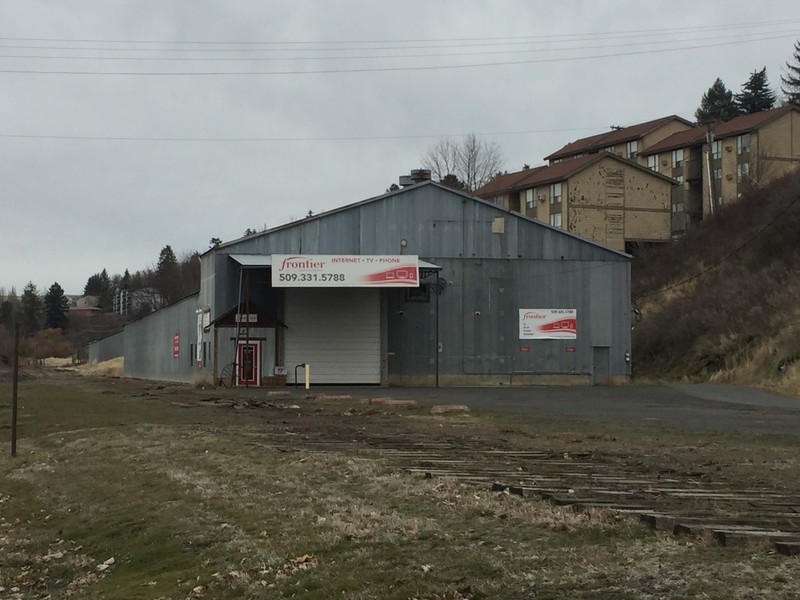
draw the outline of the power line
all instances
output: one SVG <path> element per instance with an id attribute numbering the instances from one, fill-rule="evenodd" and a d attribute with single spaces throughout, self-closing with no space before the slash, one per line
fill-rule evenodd
<path id="1" fill-rule="evenodd" d="M 343 60 L 368 60 L 445 57 L 481 56 L 511 54 L 567 52 L 602 49 L 649 46 L 669 44 L 674 44 L 677 40 L 652 40 L 645 42 L 629 42 L 618 44 L 611 44 L 540 49 L 515 49 L 488 51 L 433 53 L 323 56 L 284 56 L 238 57 L 226 56 L 222 57 L 128 56 L 87 55 L 82 56 L 66 55 L 18 54 L 0 55 L 1 59 L 52 60 L 94 60 L 117 61 L 171 61 L 194 62 L 211 61 L 228 62 L 277 61 L 320 61 Z M 784 34 L 794 36 L 796 32 L 772 31 L 759 34 L 739 34 L 728 36 L 717 36 L 714 40 L 732 39 L 743 42 L 751 41 L 741 35 L 777 35 Z M 257 49 L 189 50 L 167 49 L 162 51 L 174 52 L 263 52 Z M 143 51 L 141 49 L 85 48 L 72 48 L 70 50 L 132 50 Z M 707 39 L 703 38 L 679 40 L 683 42 L 692 42 Z M 59 48 L 27 47 L 52 50 Z M 378 48 L 365 48 L 365 50 L 386 50 Z M 0 48 L 13 48 L 13 46 L 0 46 Z M 161 51 L 148 49 L 144 51 Z M 445 49 L 450 47 L 440 47 Z"/>
<path id="2" fill-rule="evenodd" d="M 12 41 L 67 43 L 118 43 L 175 45 L 182 44 L 205 45 L 274 45 L 343 44 L 384 44 L 479 41 L 510 40 L 549 40 L 556 39 L 607 36 L 639 35 L 663 33 L 717 31 L 746 28 L 750 29 L 779 24 L 790 24 L 800 22 L 800 18 L 713 25 L 685 26 L 670 28 L 640 29 L 577 33 L 569 33 L 531 36 L 498 36 L 439 38 L 385 39 L 347 40 L 288 40 L 278 41 L 270 40 L 252 41 L 230 40 L 165 40 L 70 38 L 18 37 L 0 36 L 0 40 Z"/>
<path id="3" fill-rule="evenodd" d="M 684 46 L 652 50 L 644 50 L 606 54 L 572 57 L 561 57 L 487 63 L 474 63 L 450 65 L 428 65 L 412 67 L 385 67 L 338 69 L 320 69 L 300 71 L 198 71 L 194 72 L 178 71 L 63 71 L 18 69 L 0 69 L 0 73 L 13 74 L 78 75 L 111 76 L 246 76 L 259 75 L 265 76 L 288 75 L 304 75 L 391 72 L 429 71 L 534 64 L 569 62 L 584 60 L 595 60 L 681 51 L 726 46 L 737 44 L 788 38 L 795 39 L 796 33 L 767 36 L 743 41 L 741 40 Z"/>
<path id="4" fill-rule="evenodd" d="M 661 294 L 691 282 L 699 278 L 714 269 L 720 266 L 751 243 L 759 236 L 776 223 L 800 198 L 799 195 L 790 202 L 768 223 L 731 252 L 724 256 L 718 261 L 702 270 L 696 274 L 665 288 L 637 296 L 634 300 L 635 301 Z"/>
<path id="5" fill-rule="evenodd" d="M 571 43 L 583 41 L 595 42 L 605 40 L 616 41 L 616 40 L 645 37 L 645 34 L 633 36 L 594 38 L 567 40 L 560 38 L 553 40 L 542 40 L 490 42 L 442 45 L 378 46 L 360 46 L 348 48 L 337 47 L 327 48 L 299 48 L 295 47 L 283 48 L 156 48 L 75 46 L 52 46 L 9 44 L 0 44 L 0 48 L 11 49 L 118 52 L 205 53 L 301 52 L 359 51 L 374 50 L 384 52 L 398 50 L 453 49 L 483 47 L 516 46 L 529 46 L 533 44 L 548 44 L 544 51 L 559 51 L 597 48 L 646 44 L 658 44 L 704 40 L 710 38 L 706 32 L 680 32 L 691 39 L 675 39 L 675 34 L 660 34 L 660 37 L 669 36 L 668 40 L 654 40 L 658 35 L 648 34 L 645 42 L 631 40 L 625 44 L 606 44 L 598 46 L 553 48 L 554 43 Z M 751 32 L 740 32 L 724 36 L 716 36 L 712 39 L 739 39 L 745 36 L 760 36 L 783 33 L 795 35 L 797 31 L 793 28 L 786 30 Z"/>
<path id="6" fill-rule="evenodd" d="M 122 141 L 145 142 L 311 142 L 344 141 L 392 140 L 415 139 L 434 139 L 452 137 L 466 137 L 472 133 L 445 134 L 397 135 L 391 136 L 351 136 L 329 137 L 156 137 L 134 136 L 112 136 L 29 134 L 0 133 L 0 138 L 13 139 L 39 139 L 89 141 Z M 487 132 L 473 134 L 481 137 L 495 136 L 558 133 L 577 131 L 598 131 L 596 127 L 572 128 L 537 130 Z"/>

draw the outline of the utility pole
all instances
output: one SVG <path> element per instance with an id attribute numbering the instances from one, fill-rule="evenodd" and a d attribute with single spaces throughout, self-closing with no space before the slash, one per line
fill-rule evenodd
<path id="1" fill-rule="evenodd" d="M 14 364 L 13 371 L 12 411 L 11 436 L 11 456 L 16 458 L 17 450 L 17 423 L 18 401 L 18 382 L 19 360 L 19 348 L 20 326 L 18 322 L 15 325 Z"/>

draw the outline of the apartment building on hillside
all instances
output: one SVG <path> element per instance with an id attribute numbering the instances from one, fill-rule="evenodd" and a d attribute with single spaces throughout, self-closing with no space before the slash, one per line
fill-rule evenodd
<path id="1" fill-rule="evenodd" d="M 649 169 L 676 180 L 679 185 L 673 190 L 672 211 L 672 233 L 679 234 L 721 206 L 734 202 L 745 192 L 756 186 L 765 185 L 800 166 L 800 109 L 794 106 L 787 106 L 742 116 L 709 128 L 699 127 L 675 133 L 645 150 L 641 156 Z"/>
<path id="2" fill-rule="evenodd" d="M 551 165 L 570 159 L 577 158 L 603 151 L 644 164 L 641 156 L 644 151 L 654 144 L 677 132 L 693 128 L 694 124 L 687 120 L 674 115 L 673 115 L 622 128 L 616 128 L 604 133 L 580 139 L 570 143 L 544 158 Z"/>
<path id="3" fill-rule="evenodd" d="M 669 177 L 647 169 L 633 160 L 624 159 L 614 154 L 603 151 L 549 165 L 503 175 L 475 191 L 474 195 L 511 210 L 618 250 L 630 249 L 631 244 L 645 242 L 667 242 L 670 238 L 671 191 L 676 182 Z"/>

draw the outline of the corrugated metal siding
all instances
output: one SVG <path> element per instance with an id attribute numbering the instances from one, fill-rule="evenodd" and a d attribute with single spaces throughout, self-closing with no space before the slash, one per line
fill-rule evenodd
<path id="1" fill-rule="evenodd" d="M 402 191 L 228 245 L 212 254 L 213 273 L 204 274 L 203 285 L 214 285 L 214 291 L 203 290 L 202 299 L 213 298 L 212 319 L 235 305 L 238 291 L 238 267 L 226 254 L 248 253 L 413 254 L 444 267 L 440 277 L 447 282 L 440 298 L 440 354 L 435 347 L 435 294 L 428 303 L 407 302 L 403 290 L 386 290 L 388 373 L 434 375 L 438 353 L 441 374 L 482 373 L 593 374 L 593 347 L 608 347 L 608 362 L 610 375 L 630 374 L 624 355 L 630 348 L 630 258 L 611 250 L 483 202 L 478 202 L 435 185 L 422 184 Z M 518 308 L 577 308 L 578 336 L 577 340 L 518 340 Z M 287 354 L 283 361 L 291 377 L 294 364 L 324 360 Z M 492 221 L 498 217 L 504 219 L 504 233 L 492 233 Z M 291 303 L 287 303 L 285 315 L 291 315 Z M 532 348 L 530 352 L 520 352 L 520 346 Z M 333 294 L 338 290 L 330 289 L 322 293 Z"/>
<path id="2" fill-rule="evenodd" d="M 285 352 L 288 382 L 294 382 L 294 366 L 305 362 L 311 365 L 311 381 L 316 384 L 325 383 L 380 384 L 381 346 L 380 293 L 378 289 L 338 288 L 317 289 L 309 288 L 297 289 L 287 288 L 284 321 L 287 326 L 285 334 Z"/>
<path id="3" fill-rule="evenodd" d="M 88 361 L 94 363 L 109 360 L 113 358 L 124 356 L 124 332 L 120 332 L 103 339 L 90 343 L 87 347 Z"/>
<path id="4" fill-rule="evenodd" d="M 125 376 L 168 381 L 189 382 L 196 371 L 195 361 L 190 348 L 197 343 L 197 321 L 198 295 L 193 295 L 177 303 L 162 309 L 125 326 L 124 336 Z M 180 336 L 180 356 L 174 359 L 172 345 L 173 335 L 177 332 Z"/>

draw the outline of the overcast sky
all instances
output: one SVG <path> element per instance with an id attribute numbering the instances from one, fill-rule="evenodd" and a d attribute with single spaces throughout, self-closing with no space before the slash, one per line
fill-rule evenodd
<path id="1" fill-rule="evenodd" d="M 690 119 L 702 95 L 718 76 L 736 92 L 752 71 L 765 66 L 774 89 L 800 35 L 800 12 L 796 1 L 725 0 L 652 2 L 446 1 L 160 0 L 146 1 L 0 0 L 0 288 L 21 290 L 30 279 L 43 292 L 56 280 L 71 294 L 81 293 L 88 277 L 106 267 L 110 274 L 152 266 L 166 243 L 179 254 L 207 249 L 210 238 L 236 239 L 248 228 L 270 227 L 383 193 L 400 175 L 420 166 L 421 157 L 439 136 L 478 133 L 501 145 L 508 171 L 541 164 L 543 157 L 574 139 L 674 113 Z"/>

